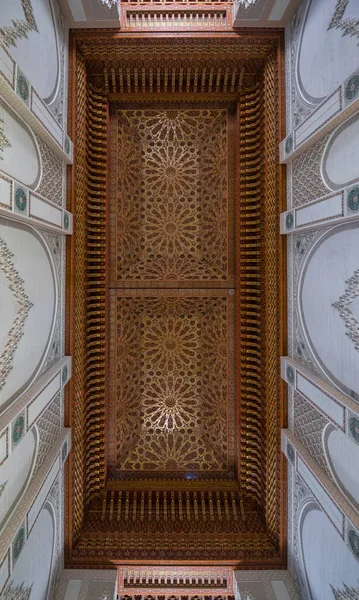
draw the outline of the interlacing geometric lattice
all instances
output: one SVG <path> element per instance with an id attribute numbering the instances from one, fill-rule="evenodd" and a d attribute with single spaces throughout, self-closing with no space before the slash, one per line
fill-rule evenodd
<path id="1" fill-rule="evenodd" d="M 118 119 L 117 142 L 117 160 L 116 221 L 117 228 L 116 269 L 113 275 L 117 281 L 156 280 L 226 280 L 228 263 L 227 232 L 227 111 L 219 109 L 197 110 L 167 110 L 120 110 L 113 116 Z"/>
<path id="2" fill-rule="evenodd" d="M 116 297 L 112 317 L 116 323 L 114 350 L 117 354 L 116 372 L 122 374 L 117 380 L 116 396 L 118 400 L 117 411 L 117 468 L 127 470 L 164 470 L 177 471 L 200 470 L 227 470 L 227 438 L 228 318 L 227 297 L 163 298 L 147 297 L 133 298 Z"/>
<path id="3" fill-rule="evenodd" d="M 36 192 L 58 205 L 62 205 L 63 199 L 63 191 L 62 186 L 64 170 L 64 167 L 62 162 L 48 146 L 48 145 L 43 142 L 39 136 L 35 136 L 40 149 L 42 163 L 43 175 L 41 179 L 40 184 L 36 190 Z"/>

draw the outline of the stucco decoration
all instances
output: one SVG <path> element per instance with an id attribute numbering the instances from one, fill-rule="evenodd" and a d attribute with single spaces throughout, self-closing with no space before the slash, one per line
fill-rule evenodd
<path id="1" fill-rule="evenodd" d="M 2 160 L 0 163 L 0 169 L 5 173 L 27 187 L 35 190 L 39 183 L 41 178 L 41 159 L 39 149 L 35 138 L 31 131 L 27 126 L 11 109 L 8 105 L 0 101 L 0 116 L 3 121 L 3 127 L 9 144 L 2 150 Z"/>
<path id="2" fill-rule="evenodd" d="M 7 485 L 2 495 L 0 505 L 0 531 L 1 531 L 12 512 L 15 506 L 25 490 L 30 480 L 34 465 L 37 446 L 37 435 L 35 431 L 30 430 L 16 447 L 5 462 L 0 469 L 0 481 L 8 481 Z"/>
<path id="3" fill-rule="evenodd" d="M 288 260 L 288 280 L 293 283 L 293 288 L 291 288 L 289 317 L 290 321 L 289 328 L 290 343 L 292 355 L 298 360 L 308 367 L 314 373 L 320 375 L 321 371 L 310 350 L 310 347 L 305 335 L 299 312 L 297 309 L 298 303 L 298 282 L 304 265 L 311 249 L 316 240 L 320 238 L 322 232 L 313 230 L 291 236 L 291 251 Z"/>
<path id="4" fill-rule="evenodd" d="M 51 255 L 55 271 L 58 288 L 58 307 L 55 318 L 51 343 L 49 347 L 47 355 L 39 374 L 44 373 L 64 352 L 63 325 L 63 317 L 65 310 L 64 306 L 65 300 L 64 296 L 65 268 L 65 242 L 64 237 L 55 233 L 43 230 L 42 234 Z"/>
<path id="5" fill-rule="evenodd" d="M 336 429 L 333 425 L 329 424 L 326 428 L 323 437 L 323 441 L 327 462 L 332 475 L 338 486 L 355 507 L 359 508 L 359 446 L 343 432 Z"/>
<path id="6" fill-rule="evenodd" d="M 61 395 L 59 392 L 54 398 L 48 407 L 41 415 L 37 421 L 36 424 L 39 439 L 38 448 L 34 470 L 34 474 L 36 473 L 48 455 L 57 439 L 60 434 L 62 424 L 61 421 Z"/>
<path id="7" fill-rule="evenodd" d="M 333 595 L 335 600 L 357 600 L 358 597 L 359 599 L 359 586 L 357 587 L 350 587 L 348 586 L 344 583 L 342 587 L 340 589 L 332 587 Z M 358 583 L 359 585 L 359 581 L 358 579 Z"/>
<path id="8" fill-rule="evenodd" d="M 345 292 L 337 301 L 333 303 L 333 307 L 337 309 L 345 324 L 347 329 L 346 334 L 353 343 L 356 350 L 359 352 L 359 323 L 352 310 L 352 305 L 359 296 L 359 270 L 356 270 L 353 275 L 345 282 L 346 284 Z"/>
<path id="9" fill-rule="evenodd" d="M 37 193 L 52 201 L 54 203 L 60 206 L 64 205 L 65 195 L 65 190 L 64 190 L 66 178 L 66 166 L 58 156 L 43 142 L 39 136 L 36 136 L 36 140 L 40 150 L 42 165 L 42 177 L 39 185 L 37 189 Z"/>
<path id="10" fill-rule="evenodd" d="M 293 425 L 298 438 L 309 451 L 311 455 L 326 472 L 330 476 L 330 471 L 328 467 L 323 447 L 323 431 L 328 424 L 329 420 L 299 393 L 295 391 L 294 394 L 293 411 L 294 421 Z"/>
<path id="11" fill-rule="evenodd" d="M 45 360 L 53 332 L 57 309 L 57 283 L 52 259 L 47 246 L 41 234 L 31 227 L 0 218 L 0 238 L 2 247 L 0 269 L 1 310 L 0 329 L 0 354 L 6 358 L 6 368 L 1 371 L 0 390 L 0 405 L 8 404 L 31 383 Z"/>
<path id="12" fill-rule="evenodd" d="M 14 589 L 22 585 L 25 588 L 31 588 L 31 593 L 28 600 L 46 600 L 50 581 L 51 569 L 53 560 L 55 536 L 55 523 L 53 510 L 50 504 L 46 503 L 44 508 L 40 512 L 33 528 L 17 560 L 7 588 Z"/>
<path id="13" fill-rule="evenodd" d="M 349 11 L 346 10 L 349 4 L 349 0 L 337 0 L 336 7 L 335 11 L 333 15 L 330 23 L 328 29 L 329 30 L 334 28 L 341 31 L 343 36 L 350 36 L 355 37 L 359 40 L 359 23 L 356 13 L 354 17 L 349 5 Z M 355 3 L 352 3 L 352 8 L 354 8 L 353 5 Z M 357 11 L 354 9 L 354 14 Z"/>
<path id="14" fill-rule="evenodd" d="M 2 155 L 4 151 L 4 149 L 10 147 L 11 145 L 5 133 L 4 128 L 4 120 L 2 116 L 0 114 L 0 160 L 4 160 Z"/>
<path id="15" fill-rule="evenodd" d="M 10 46 L 16 46 L 17 39 L 26 38 L 26 40 L 30 31 L 38 31 L 30 0 L 21 0 L 21 4 L 23 9 L 23 18 L 12 19 L 10 25 L 7 25 L 0 28 L 0 43 L 6 48 Z"/>
<path id="16" fill-rule="evenodd" d="M 299 280 L 299 291 L 298 295 L 299 315 L 311 354 L 329 380 L 347 394 L 357 400 L 359 399 L 359 353 L 357 346 L 359 333 L 357 325 L 359 321 L 359 296 L 352 288 L 353 277 L 358 267 L 357 250 L 359 229 L 357 222 L 333 227 L 322 234 L 313 245 L 307 255 Z"/>
<path id="17" fill-rule="evenodd" d="M 31 430 L 25 436 L 21 442 L 11 454 L 9 458 L 3 465 L 0 470 L 0 478 L 8 478 L 8 483 L 4 492 L 0 506 L 0 531 L 4 527 L 26 489 L 32 476 L 35 459 L 38 440 L 36 430 Z"/>
<path id="18" fill-rule="evenodd" d="M 0 268 L 8 288 L 12 293 L 12 298 L 18 305 L 17 310 L 10 322 L 10 328 L 3 332 L 3 345 L 1 354 L 0 381 L 0 390 L 4 387 L 7 377 L 13 366 L 14 355 L 18 345 L 19 340 L 24 334 L 24 328 L 31 309 L 33 305 L 25 291 L 23 279 L 20 276 L 14 264 L 14 256 L 5 241 L 0 238 L 0 247 L 1 251 L 0 264 Z"/>
<path id="19" fill-rule="evenodd" d="M 296 207 L 309 201 L 327 194 L 329 188 L 324 184 L 321 172 L 321 168 L 323 153 L 329 136 L 325 136 L 322 140 L 318 141 L 306 150 L 298 157 L 293 160 L 292 165 L 291 190 L 293 207 Z"/>
<path id="20" fill-rule="evenodd" d="M 345 122 L 330 136 L 327 146 L 323 155 L 322 166 L 322 177 L 328 187 L 333 190 L 337 190 L 350 185 L 359 179 L 359 167 L 357 155 L 357 149 L 359 134 L 359 115 L 357 114 Z"/>
<path id="21" fill-rule="evenodd" d="M 308 590 L 302 558 L 301 545 L 298 524 L 302 517 L 303 512 L 311 508 L 316 509 L 317 505 L 310 491 L 302 479 L 294 469 L 290 468 L 288 470 L 288 568 L 294 583 L 300 592 L 299 596 L 305 600 L 311 600 L 308 596 Z"/>
<path id="22" fill-rule="evenodd" d="M 55 590 L 58 589 L 61 573 L 64 567 L 63 544 L 63 526 L 64 489 L 63 474 L 60 472 L 54 482 L 47 499 L 48 506 L 51 508 L 55 517 L 54 523 L 55 527 L 54 538 L 52 563 L 51 564 L 51 573 L 49 578 L 47 599 L 55 598 Z"/>
<path id="23" fill-rule="evenodd" d="M 287 104 L 287 123 L 288 131 L 298 126 L 310 113 L 313 108 L 313 104 L 308 104 L 297 90 L 296 71 L 296 65 L 297 51 L 307 6 L 308 0 L 301 0 L 296 10 L 293 15 L 290 25 L 286 30 L 286 44 L 287 48 L 286 61 L 287 83 L 287 97 L 291 99 Z"/>
<path id="24" fill-rule="evenodd" d="M 356 0 L 324 0 L 308 0 L 297 50 L 296 69 L 296 77 L 298 89 L 306 102 L 314 105 L 318 104 L 357 69 L 359 57 L 358 37 L 354 34 L 346 34 L 340 25 L 344 18 L 349 18 L 359 19 L 359 6 Z M 342 17 L 339 18 L 338 4 L 342 6 Z"/>
<path id="25" fill-rule="evenodd" d="M 9 46 L 9 51 L 14 59 L 42 99 L 48 104 L 54 100 L 58 91 L 61 72 L 58 32 L 56 17 L 52 0 L 28 0 L 27 4 L 31 5 L 32 17 L 37 26 L 29 29 L 26 37 L 22 34 L 16 41 L 16 45 Z M 2 3 L 1 11 L 2 25 L 6 27 L 12 25 L 14 20 L 24 20 L 24 9 L 22 0 Z"/>
<path id="26" fill-rule="evenodd" d="M 303 562 L 304 572 L 309 590 L 311 600 L 333 600 L 333 594 L 331 586 L 335 587 L 342 587 L 344 582 L 348 585 L 356 585 L 358 576 L 358 563 L 341 537 L 325 513 L 312 503 L 307 510 L 303 510 L 299 525 L 301 551 Z M 333 548 L 332 552 L 324 551 L 329 548 Z"/>

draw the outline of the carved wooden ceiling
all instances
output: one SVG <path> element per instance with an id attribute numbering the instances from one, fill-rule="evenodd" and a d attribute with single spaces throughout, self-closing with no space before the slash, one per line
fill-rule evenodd
<path id="1" fill-rule="evenodd" d="M 284 564 L 284 487 L 280 454 L 280 428 L 283 418 L 283 390 L 279 375 L 279 357 L 282 353 L 281 256 L 278 229 L 282 192 L 277 150 L 281 132 L 280 110 L 281 34 L 276 33 L 165 37 L 152 35 L 131 36 L 102 32 L 75 33 L 72 38 L 71 79 L 73 94 L 71 125 L 75 148 L 75 164 L 70 178 L 69 207 L 75 214 L 74 234 L 69 253 L 68 341 L 73 358 L 73 376 L 68 398 L 73 444 L 68 477 L 68 565 L 100 566 L 157 561 L 181 563 L 191 561 L 264 566 Z"/>

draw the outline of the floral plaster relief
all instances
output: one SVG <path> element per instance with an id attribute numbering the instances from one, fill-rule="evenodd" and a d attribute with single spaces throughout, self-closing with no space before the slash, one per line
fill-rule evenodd
<path id="1" fill-rule="evenodd" d="M 31 381 L 44 359 L 52 333 L 56 307 L 56 283 L 52 265 L 47 249 L 41 237 L 34 229 L 20 225 L 15 225 L 4 219 L 0 219 L 0 238 L 3 250 L 0 255 L 4 258 L 0 265 L 1 310 L 0 331 L 0 358 L 3 353 L 8 359 L 4 370 L 0 372 L 0 404 L 10 401 L 14 395 L 23 390 Z"/>
<path id="2" fill-rule="evenodd" d="M 27 4 L 31 5 L 33 18 L 36 24 L 37 29 L 33 28 L 27 31 L 25 36 L 20 37 L 15 41 L 15 45 L 10 45 L 8 49 L 10 53 L 42 99 L 49 103 L 56 95 L 59 79 L 59 59 L 57 33 L 52 4 L 52 0 L 28 0 Z M 6 27 L 13 25 L 13 20 L 25 20 L 23 2 L 19 0 L 1 2 L 1 24 Z"/>
<path id="3" fill-rule="evenodd" d="M 309 0 L 304 26 L 298 48 L 297 63 L 297 77 L 299 88 L 305 100 L 313 105 L 319 103 L 357 69 L 359 62 L 359 52 L 357 35 L 345 35 L 339 24 L 339 19 L 333 20 L 338 4 L 345 5 L 341 21 L 349 16 L 358 19 L 359 15 L 359 5 L 357 0 Z"/>
<path id="4" fill-rule="evenodd" d="M 355 340 L 358 336 L 356 325 L 359 321 L 359 304 L 350 283 L 358 265 L 357 260 L 358 226 L 354 223 L 333 228 L 322 235 L 312 248 L 300 276 L 299 297 L 299 305 L 301 316 L 311 352 L 328 377 L 347 394 L 355 398 L 359 398 L 359 355 Z"/>

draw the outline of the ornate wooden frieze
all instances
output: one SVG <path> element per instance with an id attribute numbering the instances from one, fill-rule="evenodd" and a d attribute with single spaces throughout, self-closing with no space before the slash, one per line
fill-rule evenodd
<path id="1" fill-rule="evenodd" d="M 232 21 L 233 7 L 232 3 L 226 3 L 222 2 L 218 4 L 202 2 L 204 3 L 195 2 L 194 4 L 181 2 L 168 4 L 160 2 L 156 3 L 133 2 L 120 5 L 120 15 L 121 29 L 126 30 L 148 30 L 153 31 L 157 30 L 192 31 L 198 30 L 207 31 L 211 31 L 232 30 Z"/>
<path id="2" fill-rule="evenodd" d="M 206 533 L 211 529 L 219 533 L 242 533 L 246 528 L 246 513 L 242 505 L 237 486 L 233 485 L 231 489 L 200 489 L 196 482 L 192 482 L 192 487 L 184 485 L 179 482 L 172 488 L 167 480 L 167 489 L 150 489 L 156 487 L 156 482 L 149 484 L 142 490 L 133 489 L 132 482 L 127 481 L 122 489 L 108 491 L 103 497 L 92 501 L 89 508 L 88 529 L 100 531 L 112 531 L 120 534 L 134 532 L 146 534 L 165 532 L 169 534 Z"/>

